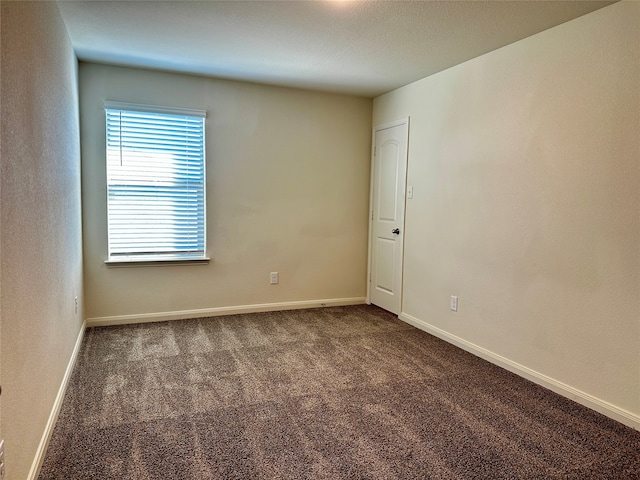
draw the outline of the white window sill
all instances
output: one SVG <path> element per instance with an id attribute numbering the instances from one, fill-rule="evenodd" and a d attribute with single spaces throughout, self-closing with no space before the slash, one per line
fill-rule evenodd
<path id="1" fill-rule="evenodd" d="M 108 259 L 104 262 L 107 267 L 128 267 L 151 266 L 165 266 L 188 265 L 196 265 L 209 264 L 211 259 L 207 257 L 188 258 L 182 257 L 157 257 L 153 258 L 145 257 L 125 257 L 121 258 L 116 258 Z"/>

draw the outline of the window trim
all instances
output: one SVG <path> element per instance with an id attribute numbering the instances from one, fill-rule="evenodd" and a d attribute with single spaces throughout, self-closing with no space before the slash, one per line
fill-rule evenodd
<path id="1" fill-rule="evenodd" d="M 203 257 L 185 258 L 154 258 L 156 259 L 136 257 L 131 256 L 131 257 L 115 259 L 108 259 L 103 262 L 108 267 L 127 267 L 150 266 L 156 266 L 160 267 L 165 266 L 188 265 L 210 264 L 211 258 L 207 256 Z"/>
<path id="2" fill-rule="evenodd" d="M 116 110 L 164 114 L 184 116 L 198 117 L 203 119 L 203 164 L 204 186 L 203 194 L 204 208 L 204 248 L 202 256 L 182 256 L 178 254 L 173 255 L 169 254 L 156 256 L 137 255 L 117 256 L 113 257 L 109 256 L 109 230 L 107 217 L 107 257 L 104 263 L 107 267 L 165 266 L 182 265 L 193 265 L 208 264 L 211 260 L 207 253 L 207 244 L 206 239 L 207 233 L 206 210 L 206 122 L 207 114 L 206 110 L 162 106 L 112 101 L 105 101 L 103 111 Z M 105 144 L 105 174 L 107 166 L 107 149 Z M 105 178 L 105 183 L 108 198 L 108 178 Z M 108 218 L 109 206 L 107 197 L 106 212 Z M 107 127 L 105 123 L 105 133 Z"/>

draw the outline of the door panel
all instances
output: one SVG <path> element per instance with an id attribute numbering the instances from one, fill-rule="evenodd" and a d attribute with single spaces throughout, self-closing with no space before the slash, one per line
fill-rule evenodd
<path id="1" fill-rule="evenodd" d="M 394 272 L 394 259 L 395 241 L 383 238 L 377 238 L 376 267 L 377 274 L 376 277 L 375 288 L 392 294 L 394 290 L 393 282 Z"/>
<path id="2" fill-rule="evenodd" d="M 376 184 L 379 190 L 378 203 L 378 220 L 396 222 L 397 208 L 397 180 L 398 158 L 398 145 L 394 140 L 390 140 L 381 146 L 376 155 L 379 155 L 381 164 L 380 167 L 380 173 Z"/>
<path id="3" fill-rule="evenodd" d="M 374 133 L 374 148 L 372 190 L 372 212 L 370 270 L 369 301 L 398 315 L 401 310 L 403 245 L 408 129 L 408 119 L 389 126 L 377 128 Z"/>

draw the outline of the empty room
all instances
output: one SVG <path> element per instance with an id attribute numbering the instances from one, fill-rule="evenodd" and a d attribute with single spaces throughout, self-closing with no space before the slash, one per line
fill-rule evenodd
<path id="1" fill-rule="evenodd" d="M 0 480 L 104 479 L 640 479 L 640 1 L 381 1 L 363 0 L 265 1 L 0 1 Z"/>

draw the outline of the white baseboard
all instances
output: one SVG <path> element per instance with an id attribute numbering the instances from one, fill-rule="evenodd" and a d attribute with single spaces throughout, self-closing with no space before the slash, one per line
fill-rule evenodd
<path id="1" fill-rule="evenodd" d="M 50 440 L 61 408 L 70 378 L 78 356 L 86 328 L 86 322 L 83 323 L 79 332 L 70 358 L 53 405 L 49 418 L 46 425 L 28 475 L 27 480 L 36 480 L 39 474 L 47 449 Z"/>
<path id="2" fill-rule="evenodd" d="M 285 310 L 301 309 L 364 304 L 365 297 L 355 297 L 351 298 L 344 298 L 274 303 L 234 306 L 165 312 L 86 318 L 87 327 L 105 326 L 164 321 L 237 314 Z"/>
<path id="3" fill-rule="evenodd" d="M 561 395 L 628 426 L 636 430 L 640 430 L 640 416 L 634 414 L 561 382 L 508 359 L 436 327 L 406 313 L 402 313 L 398 316 L 401 320 L 475 355 Z"/>

